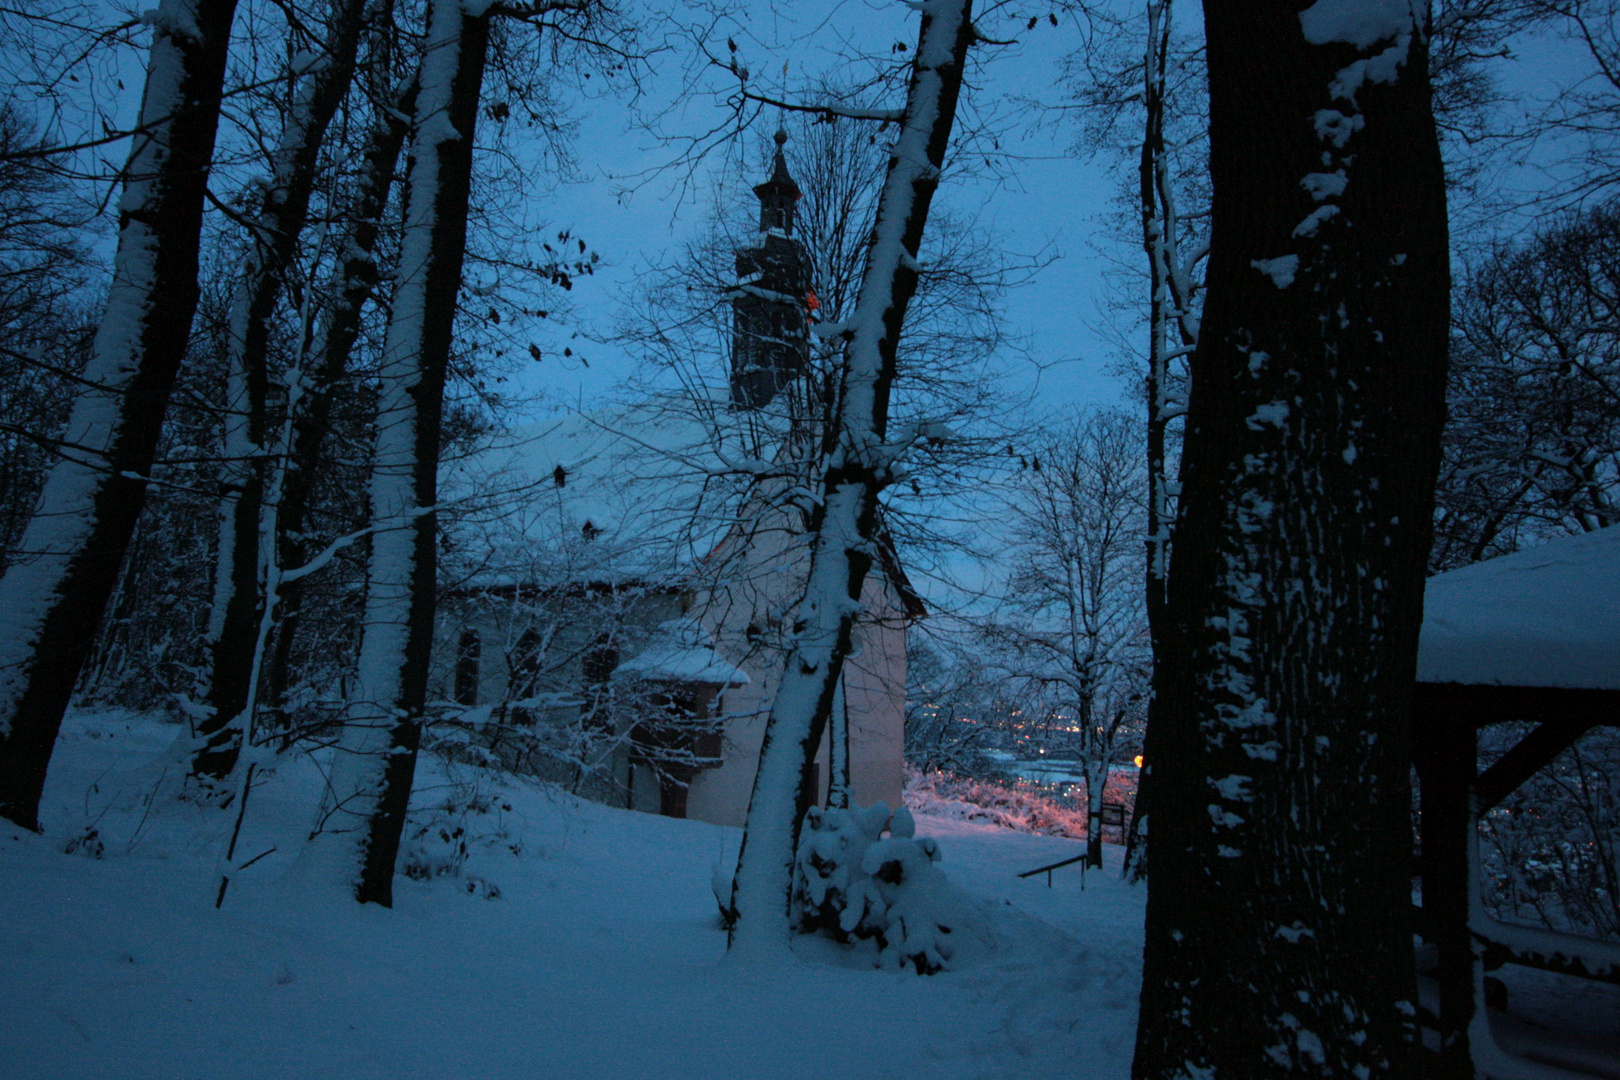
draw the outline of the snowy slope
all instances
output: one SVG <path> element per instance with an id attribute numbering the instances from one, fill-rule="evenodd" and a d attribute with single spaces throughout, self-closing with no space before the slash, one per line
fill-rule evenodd
<path id="1" fill-rule="evenodd" d="M 396 909 L 328 907 L 277 882 L 308 821 L 320 776 L 307 758 L 288 759 L 251 799 L 240 851 L 279 850 L 236 877 L 222 911 L 213 910 L 218 854 L 232 815 L 144 795 L 160 778 L 174 729 L 127 713 L 72 717 L 45 802 L 46 837 L 0 829 L 0 962 L 0 1061 L 8 1078 L 437 1078 L 830 1078 L 1127 1076 L 1138 984 L 1142 891 L 1121 885 L 1115 868 L 1082 879 L 1074 866 L 1056 873 L 1054 887 L 1014 874 L 1080 851 L 1079 842 L 919 817 L 919 833 L 940 836 L 946 873 L 968 893 L 974 913 L 954 970 L 931 978 L 868 969 L 830 944 L 806 938 L 791 965 L 740 970 L 726 962 L 710 886 L 713 863 L 734 863 L 738 830 L 617 811 L 503 778 L 505 794 L 469 823 L 475 849 L 466 870 L 500 889 L 496 900 L 454 878 L 398 882 Z M 431 766 L 419 783 L 423 805 L 496 782 L 490 774 Z M 61 852 L 93 820 L 103 858 Z"/>

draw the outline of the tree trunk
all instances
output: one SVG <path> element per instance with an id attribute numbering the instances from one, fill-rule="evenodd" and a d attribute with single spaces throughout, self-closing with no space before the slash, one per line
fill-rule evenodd
<path id="1" fill-rule="evenodd" d="M 830 808 L 848 809 L 851 804 L 851 767 L 849 741 L 849 724 L 847 694 L 844 678 L 841 674 L 836 687 L 835 696 L 829 716 L 829 778 L 827 804 Z"/>
<path id="2" fill-rule="evenodd" d="M 806 589 L 796 609 L 794 636 L 781 682 L 768 718 L 731 897 L 731 950 L 750 960 L 786 951 L 793 866 L 801 819 L 796 810 L 813 776 L 814 761 L 851 645 L 863 585 L 879 543 L 878 493 L 888 480 L 896 449 L 886 443 L 889 395 L 895 372 L 896 348 L 906 310 L 917 284 L 917 253 L 953 125 L 967 49 L 972 40 L 971 0 L 927 0 L 923 5 L 920 33 L 904 114 L 881 196 L 860 294 L 847 328 L 836 406 L 824 437 L 822 494 L 810 521 L 811 557 Z"/>
<path id="3" fill-rule="evenodd" d="M 1166 66 L 1172 37 L 1172 0 L 1148 0 L 1143 95 L 1145 122 L 1138 172 L 1143 244 L 1150 271 L 1149 360 L 1146 380 L 1147 526 L 1144 600 L 1152 652 L 1156 658 L 1169 647 L 1165 606 L 1174 513 L 1168 469 L 1167 438 L 1171 423 L 1183 415 L 1182 404 L 1171 393 L 1171 350 L 1185 350 L 1197 344 L 1189 266 L 1182 261 L 1181 234 L 1165 137 L 1167 85 Z M 1141 880 L 1146 874 L 1146 825 L 1151 802 L 1152 764 L 1144 762 L 1126 842 L 1125 871 L 1132 880 Z"/>
<path id="4" fill-rule="evenodd" d="M 140 121 L 124 176 L 113 281 L 83 385 L 64 436 L 63 455 L 52 468 L 35 514 L 0 585 L 0 608 L 8 621 L 0 647 L 0 816 L 37 831 L 39 800 L 61 720 L 96 633 L 140 511 L 167 401 L 189 336 L 198 296 L 197 269 L 202 206 L 217 128 L 234 0 L 164 0 L 152 15 L 153 37 Z"/>
<path id="5" fill-rule="evenodd" d="M 1103 864 L 1102 851 L 1103 835 L 1102 810 L 1107 779 L 1110 768 L 1107 758 L 1103 758 L 1096 766 L 1087 769 L 1086 783 L 1087 791 L 1087 836 L 1086 865 L 1090 868 L 1100 868 Z"/>
<path id="6" fill-rule="evenodd" d="M 378 274 L 375 252 L 398 161 L 410 129 L 409 117 L 415 112 L 418 82 L 414 77 L 379 106 L 379 115 L 368 138 L 364 179 L 348 216 L 347 235 L 340 249 L 345 253 L 334 279 L 336 302 L 326 317 L 312 354 L 318 358 L 307 407 L 294 418 L 292 444 L 278 512 L 278 562 L 285 569 L 305 564 L 315 551 L 307 537 L 311 500 L 326 438 L 330 434 L 334 393 L 347 374 L 350 356 L 362 328 L 362 312 L 376 290 Z M 307 578 L 301 577 L 281 583 L 278 596 L 279 620 L 268 676 L 271 706 L 285 712 L 290 683 L 292 646 L 296 638 Z"/>
<path id="7" fill-rule="evenodd" d="M 474 131 L 489 38 L 489 15 L 471 13 L 457 0 L 434 0 L 429 10 L 409 169 L 410 187 L 398 277 L 379 376 L 379 407 L 369 499 L 373 526 L 380 526 L 372 538 L 358 679 L 333 770 L 330 812 L 310 848 L 352 887 L 356 900 L 391 906 L 394 867 L 413 780 L 426 692 L 436 597 L 436 530 L 434 513 L 443 393 L 466 239 Z"/>
<path id="8" fill-rule="evenodd" d="M 1143 990 L 1133 1075 L 1141 1080 L 1195 1075 L 1216 1078 L 1411 1076 L 1416 1072 L 1414 963 L 1410 924 L 1409 712 L 1443 415 L 1449 279 L 1443 176 L 1430 105 L 1425 36 L 1405 2 L 1373 5 L 1206 0 L 1214 195 L 1212 257 L 1187 421 L 1167 614 L 1178 648 L 1159 659 L 1146 756 L 1154 771 Z"/>
<path id="9" fill-rule="evenodd" d="M 269 328 L 307 216 L 319 153 L 331 120 L 352 82 L 366 0 L 334 0 L 330 8 L 328 36 L 321 56 L 300 79 L 257 212 L 248 224 L 251 244 L 239 270 L 228 317 L 226 463 L 221 481 L 219 542 L 209 629 L 205 716 L 196 729 L 203 741 L 192 757 L 193 774 L 221 779 L 234 769 L 256 700 L 267 581 L 262 533 L 273 535 L 275 506 L 264 501 L 273 460 L 282 460 L 266 442 L 269 429 L 267 360 Z"/>

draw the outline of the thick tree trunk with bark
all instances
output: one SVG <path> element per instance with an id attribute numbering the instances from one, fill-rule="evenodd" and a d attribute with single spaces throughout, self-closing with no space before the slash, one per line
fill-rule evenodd
<path id="1" fill-rule="evenodd" d="M 78 674 L 88 655 L 144 501 L 148 475 L 170 392 L 186 345 L 198 297 L 197 269 L 202 207 L 217 128 L 234 0 L 165 0 L 148 16 L 153 32 L 146 86 L 119 206 L 119 239 L 114 274 L 92 357 L 38 508 L 0 585 L 0 609 L 7 622 L 0 643 L 0 815 L 30 829 L 38 829 L 38 806 L 54 743 Z"/>
<path id="2" fill-rule="evenodd" d="M 1280 1078 L 1415 1075 L 1415 975 L 1410 923 L 1409 711 L 1443 413 L 1449 278 L 1443 178 L 1430 104 L 1424 35 L 1405 0 L 1324 0 L 1306 10 L 1279 0 L 1208 0 L 1205 5 L 1210 85 L 1214 213 L 1209 285 L 1193 372 L 1167 614 L 1178 648 L 1160 657 L 1146 756 L 1154 769 L 1146 949 L 1134 1077 Z"/>
<path id="3" fill-rule="evenodd" d="M 844 331 L 846 339 L 835 410 L 825 435 L 822 489 L 810 521 L 811 559 L 806 589 L 796 609 L 793 641 L 766 727 L 731 898 L 731 951 L 749 960 L 787 950 L 789 909 L 801 797 L 808 789 L 815 759 L 849 652 L 863 584 L 877 552 L 879 492 L 890 479 L 891 465 L 910 440 L 887 441 L 889 394 L 895 375 L 896 349 L 907 307 L 917 286 L 917 254 L 954 121 L 967 50 L 973 38 L 970 0 L 921 0 L 922 23 L 904 112 L 881 197 L 859 298 Z"/>
<path id="4" fill-rule="evenodd" d="M 195 775 L 222 778 L 234 768 L 256 699 L 266 599 L 265 534 L 274 535 L 274 504 L 266 505 L 264 495 L 272 480 L 267 474 L 283 457 L 267 444 L 270 373 L 267 368 L 270 323 L 295 256 L 315 183 L 317 161 L 329 124 L 352 83 L 366 0 L 335 0 L 330 9 L 328 35 L 321 57 L 306 66 L 284 125 L 257 211 L 249 221 L 250 242 L 235 284 L 228 319 L 228 382 L 225 447 L 227 459 L 221 483 L 219 544 L 207 644 L 206 715 L 196 728 L 203 741 L 193 755 L 192 770 Z"/>
<path id="5" fill-rule="evenodd" d="M 351 883 L 356 900 L 391 906 L 394 867 L 414 775 L 426 689 L 436 601 L 436 500 L 443 392 L 466 242 L 474 132 L 489 39 L 489 14 L 471 14 L 459 0 L 434 0 L 429 12 L 408 173 L 410 188 L 398 275 L 379 378 L 379 408 L 369 497 L 373 527 L 357 690 L 351 702 L 333 772 L 323 832 L 311 841 L 315 862 Z"/>

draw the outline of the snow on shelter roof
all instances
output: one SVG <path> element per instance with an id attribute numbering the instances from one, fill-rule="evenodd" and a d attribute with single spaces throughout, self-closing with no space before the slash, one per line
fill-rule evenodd
<path id="1" fill-rule="evenodd" d="M 1417 674 L 1418 682 L 1599 689 L 1620 689 L 1620 527 L 1610 527 L 1436 575 L 1427 581 Z"/>

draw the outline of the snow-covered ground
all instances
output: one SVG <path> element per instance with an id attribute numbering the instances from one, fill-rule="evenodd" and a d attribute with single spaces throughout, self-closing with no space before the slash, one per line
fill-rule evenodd
<path id="1" fill-rule="evenodd" d="M 447 836 L 461 824 L 471 853 L 460 876 L 398 880 L 393 911 L 329 899 L 329 890 L 299 890 L 285 873 L 316 805 L 320 773 L 309 757 L 291 757 L 251 795 L 236 862 L 276 849 L 233 879 L 223 907 L 215 910 L 221 854 L 235 814 L 149 795 L 177 775 L 168 754 L 176 729 L 147 717 L 103 711 L 69 716 L 42 809 L 46 836 L 0 826 L 0 1076 L 7 1080 L 245 1080 L 251 1078 L 614 1080 L 889 1080 L 893 1078 L 1122 1078 L 1128 1076 L 1139 982 L 1143 891 L 1119 881 L 1119 848 L 1105 844 L 1106 869 L 1082 875 L 1077 865 L 1025 880 L 1016 874 L 1081 853 L 1083 842 L 917 812 L 918 835 L 936 836 L 965 913 L 951 970 L 931 977 L 879 969 L 829 941 L 801 937 L 793 965 L 760 970 L 728 963 L 711 888 L 715 866 L 734 866 L 740 831 L 601 807 L 519 780 L 423 758 L 418 812 L 477 793 L 487 812 L 439 818 Z M 1538 1060 L 1620 1080 L 1620 988 L 1505 967 L 1511 1014 L 1490 1017 L 1504 1047 Z M 430 837 L 417 863 L 449 850 L 443 838 Z"/>
<path id="2" fill-rule="evenodd" d="M 320 774 L 307 758 L 291 759 L 252 793 L 236 861 L 277 850 L 235 876 L 222 909 L 215 910 L 220 855 L 234 815 L 148 795 L 159 781 L 175 729 L 133 714 L 102 712 L 70 716 L 50 776 L 43 838 L 6 826 L 0 841 L 0 1073 L 13 1080 L 239 1078 L 647 1078 L 873 1080 L 895 1077 L 1123 1077 L 1128 1075 L 1138 983 L 1143 892 L 1118 881 L 1118 847 L 1106 847 L 1110 866 L 1082 877 L 1077 866 L 1022 881 L 1016 873 L 1080 853 L 1080 842 L 919 815 L 918 834 L 939 837 L 945 871 L 968 901 L 953 969 L 934 977 L 874 970 L 829 942 L 804 937 L 791 967 L 741 969 L 727 962 L 711 887 L 714 864 L 734 865 L 739 830 L 608 809 L 513 780 L 425 761 L 419 796 L 424 807 L 475 788 L 493 796 L 489 812 L 466 819 L 472 850 L 464 877 L 398 881 L 394 910 L 330 902 L 290 887 L 284 873 L 315 807 Z"/>

